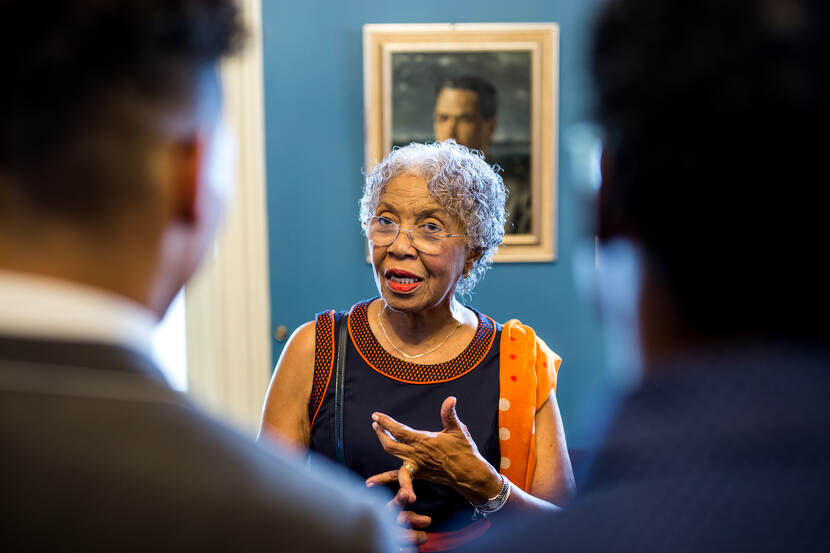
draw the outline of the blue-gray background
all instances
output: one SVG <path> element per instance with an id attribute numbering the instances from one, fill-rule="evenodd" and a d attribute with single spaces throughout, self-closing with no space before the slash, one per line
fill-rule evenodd
<path id="1" fill-rule="evenodd" d="M 595 439 L 592 429 L 599 414 L 598 400 L 607 390 L 599 328 L 591 307 L 577 295 L 572 268 L 576 244 L 589 238 L 588 210 L 569 174 L 569 160 L 562 147 L 562 135 L 571 125 L 589 119 L 590 91 L 586 70 L 587 36 L 592 16 L 600 0 L 511 0 L 474 0 L 402 2 L 379 0 L 340 2 L 309 0 L 301 2 L 263 1 L 267 170 L 272 329 L 281 323 L 291 330 L 327 308 L 345 309 L 360 299 L 377 294 L 370 266 L 365 262 L 365 246 L 357 219 L 364 154 L 362 25 L 372 23 L 554 22 L 560 25 L 558 212 L 558 260 L 552 263 L 497 264 L 478 286 L 471 302 L 474 307 L 502 322 L 515 317 L 531 325 L 563 359 L 558 395 L 570 447 L 591 447 Z M 282 343 L 274 341 L 274 361 L 281 354 Z M 441 426 L 436 412 L 436 430 Z"/>

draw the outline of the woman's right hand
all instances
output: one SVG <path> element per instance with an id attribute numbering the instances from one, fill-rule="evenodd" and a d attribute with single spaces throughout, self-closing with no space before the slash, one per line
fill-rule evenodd
<path id="1" fill-rule="evenodd" d="M 399 541 L 401 544 L 401 551 L 417 551 L 419 546 L 427 541 L 427 534 L 425 530 L 431 523 L 431 517 L 425 515 L 421 515 L 413 511 L 403 510 L 407 505 L 415 500 L 414 494 L 410 493 L 405 489 L 400 489 L 393 499 L 387 503 L 387 509 L 398 512 L 396 520 L 400 527 L 399 532 Z"/>
<path id="2" fill-rule="evenodd" d="M 410 547 L 414 550 L 427 541 L 427 534 L 425 530 L 431 523 L 431 517 L 424 515 L 420 515 L 412 511 L 401 511 L 397 517 L 397 521 L 401 528 L 399 532 L 403 550 Z"/>

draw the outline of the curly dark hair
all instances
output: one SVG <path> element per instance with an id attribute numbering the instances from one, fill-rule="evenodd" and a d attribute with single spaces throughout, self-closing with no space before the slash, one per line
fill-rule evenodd
<path id="1" fill-rule="evenodd" d="M 827 251 L 823 196 L 826 188 L 828 97 L 828 1 L 818 0 L 610 0 L 601 11 L 594 33 L 591 66 L 597 89 L 596 115 L 605 133 L 607 178 L 600 193 L 599 232 L 603 240 L 623 235 L 635 238 L 643 247 L 691 329 L 703 334 L 827 335 L 829 326 L 823 321 L 828 308 L 825 276 L 815 268 L 816 257 Z"/>
<path id="2" fill-rule="evenodd" d="M 144 145 L 165 111 L 195 107 L 206 75 L 221 57 L 238 49 L 244 39 L 244 32 L 234 0 L 68 0 L 46 4 L 24 0 L 0 0 L 0 63 L 8 77 L 0 89 L 0 213 L 22 203 L 31 209 L 78 220 L 98 220 L 107 213 L 116 201 L 130 201 L 137 192 L 129 178 L 141 170 L 137 165 Z"/>

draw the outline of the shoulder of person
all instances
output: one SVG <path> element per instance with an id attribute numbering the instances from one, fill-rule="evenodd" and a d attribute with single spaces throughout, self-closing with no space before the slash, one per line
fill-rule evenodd
<path id="1" fill-rule="evenodd" d="M 322 336 L 333 340 L 333 335 L 335 328 L 336 313 L 333 309 L 318 314 L 313 320 L 304 323 L 297 328 L 292 334 L 286 344 L 283 355 L 291 355 L 292 358 L 314 359 L 318 328 L 318 322 L 325 327 L 319 329 Z"/>
<path id="2" fill-rule="evenodd" d="M 343 470 L 338 470 L 326 460 L 316 458 L 311 464 L 303 465 L 300 459 L 278 451 L 273 451 L 262 457 L 267 466 L 261 474 L 263 490 L 259 496 L 263 509 L 263 518 L 269 514 L 272 520 L 267 526 L 271 532 L 278 529 L 283 551 L 288 543 L 295 551 L 352 551 L 381 552 L 394 550 L 395 539 L 394 519 L 383 510 L 383 502 L 389 499 L 386 495 L 368 490 L 364 484 Z"/>
<path id="3" fill-rule="evenodd" d="M 358 479 L 344 471 L 339 472 L 326 461 L 315 460 L 312 464 L 306 464 L 304 456 L 269 442 L 256 444 L 234 429 L 199 412 L 190 422 L 190 433 L 201 437 L 201 447 L 192 450 L 183 457 L 198 456 L 201 460 L 197 471 L 200 475 L 191 485 L 199 488 L 193 510 L 219 509 L 222 514 L 216 524 L 225 525 L 227 532 L 237 539 L 233 548 L 242 551 L 263 551 L 267 549 L 283 551 L 355 551 L 378 552 L 394 550 L 394 521 L 386 516 L 382 506 L 388 498 L 382 493 L 367 489 Z"/>
<path id="4" fill-rule="evenodd" d="M 297 328 L 290 336 L 285 346 L 286 350 L 290 349 L 297 355 L 311 355 L 313 358 L 316 338 L 316 320 L 312 320 L 304 323 Z"/>
<path id="5" fill-rule="evenodd" d="M 515 347 L 529 348 L 533 345 L 533 353 L 537 360 L 554 365 L 557 371 L 563 359 L 550 348 L 542 338 L 538 336 L 532 327 L 523 323 L 517 319 L 512 319 L 502 325 L 502 343 L 513 343 Z"/>
<path id="6" fill-rule="evenodd" d="M 287 377 L 294 377 L 303 379 L 310 378 L 314 367 L 316 344 L 316 325 L 314 320 L 302 324 L 293 332 L 286 343 L 278 361 L 276 369 L 282 381 Z"/>
<path id="7" fill-rule="evenodd" d="M 22 411 L 41 413 L 26 426 L 16 424 L 0 430 L 5 443 L 26 443 L 24 435 L 57 436 L 48 440 L 36 440 L 37 447 L 7 447 L 0 465 L 16 472 L 8 494 L 19 499 L 15 516 L 22 526 L 8 537 L 12 543 L 26 535 L 26 530 L 52 524 L 60 538 L 82 550 L 146 550 L 271 552 L 276 551 L 389 551 L 394 530 L 382 511 L 383 498 L 375 498 L 359 481 L 335 474 L 329 467 L 305 467 L 302 459 L 282 449 L 255 444 L 251 438 L 204 413 L 187 398 L 169 391 L 135 397 L 62 397 L 50 394 L 19 394 L 13 403 Z M 89 532 L 90 513 L 101 527 L 110 529 L 102 535 Z M 44 501 L 57 486 L 62 490 L 62 502 Z M 129 544 L 110 543 L 111 536 L 131 536 Z M 66 467 L 85 467 L 84 471 L 68 473 Z M 66 512 L 67 501 L 79 507 Z"/>

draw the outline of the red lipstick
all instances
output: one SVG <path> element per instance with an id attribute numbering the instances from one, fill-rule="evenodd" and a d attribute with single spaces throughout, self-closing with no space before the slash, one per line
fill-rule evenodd
<path id="1" fill-rule="evenodd" d="M 407 293 L 412 291 L 421 285 L 424 279 L 417 275 L 408 271 L 393 268 L 385 271 L 384 276 L 386 280 L 386 284 L 388 288 L 395 292 L 402 293 Z"/>

